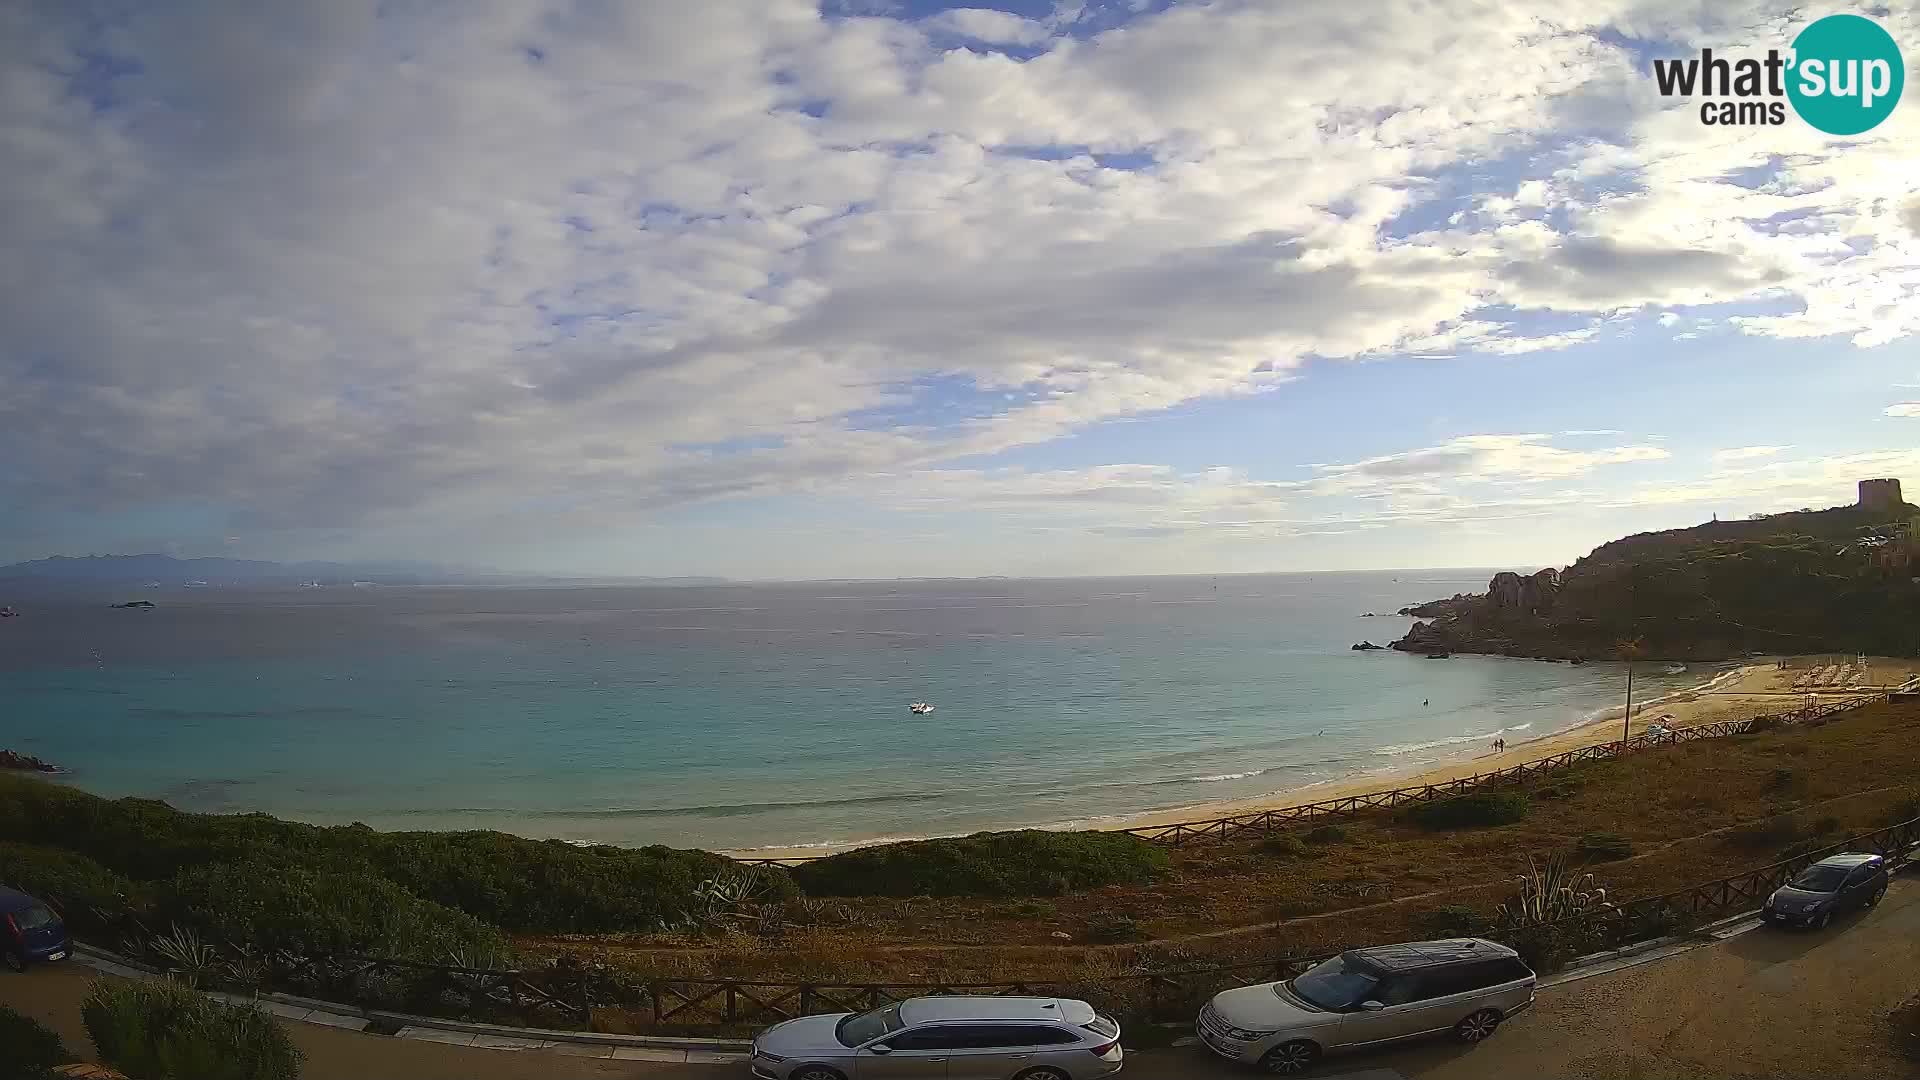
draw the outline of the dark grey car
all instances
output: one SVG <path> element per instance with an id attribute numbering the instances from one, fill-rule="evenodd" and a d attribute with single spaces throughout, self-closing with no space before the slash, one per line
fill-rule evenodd
<path id="1" fill-rule="evenodd" d="M 1118 1023 L 1075 999 L 985 996 L 930 996 L 908 1000 L 860 1014 L 847 1013 L 805 1017 L 774 1025 L 753 1041 L 752 1074 L 761 1080 L 1093 1080 L 1119 1071 L 1123 1060 Z"/>
<path id="2" fill-rule="evenodd" d="M 1885 857 L 1876 854 L 1848 853 L 1826 858 L 1805 868 L 1788 883 L 1773 892 L 1762 907 L 1763 918 L 1773 925 L 1824 927 L 1836 913 L 1875 906 L 1888 889 L 1888 874 Z"/>

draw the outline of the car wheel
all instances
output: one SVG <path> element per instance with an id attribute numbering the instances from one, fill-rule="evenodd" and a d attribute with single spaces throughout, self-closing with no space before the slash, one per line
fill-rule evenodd
<path id="1" fill-rule="evenodd" d="M 838 1071 L 826 1066 L 818 1065 L 806 1065 L 790 1074 L 790 1080 L 845 1080 Z"/>
<path id="2" fill-rule="evenodd" d="M 0 953 L 0 962 L 4 962 L 6 968 L 17 973 L 23 973 L 26 969 L 26 962 L 24 956 L 17 950 L 9 948 Z"/>
<path id="3" fill-rule="evenodd" d="M 1259 1064 L 1267 1072 L 1278 1075 L 1301 1075 L 1311 1068 L 1320 1055 L 1320 1049 L 1317 1044 L 1304 1040 L 1293 1040 L 1275 1047 L 1262 1057 Z"/>
<path id="4" fill-rule="evenodd" d="M 1474 1044 L 1484 1040 L 1493 1034 L 1501 1021 L 1501 1015 L 1497 1010 L 1485 1009 L 1474 1013 L 1463 1019 L 1454 1028 L 1456 1038 L 1463 1043 Z"/>
<path id="5" fill-rule="evenodd" d="M 1822 929 L 1828 926 L 1831 921 L 1832 915 L 1831 910 L 1827 911 L 1822 911 L 1809 921 L 1808 925 L 1813 929 Z"/>
<path id="6" fill-rule="evenodd" d="M 1885 895 L 1887 888 L 1886 884 L 1881 884 L 1867 897 L 1864 906 L 1869 909 L 1875 907 Z"/>
<path id="7" fill-rule="evenodd" d="M 1049 1065 L 1028 1070 L 1019 1074 L 1017 1080 L 1072 1080 L 1064 1070 Z"/>

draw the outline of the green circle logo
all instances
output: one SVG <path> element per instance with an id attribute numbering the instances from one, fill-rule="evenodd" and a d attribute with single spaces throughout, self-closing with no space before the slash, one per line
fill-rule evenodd
<path id="1" fill-rule="evenodd" d="M 1855 135 L 1871 129 L 1889 117 L 1903 91 L 1905 70 L 1899 50 L 1889 33 L 1873 21 L 1857 15 L 1841 14 L 1821 18 L 1804 29 L 1794 40 L 1787 94 L 1796 112 L 1811 126 L 1832 135 Z"/>

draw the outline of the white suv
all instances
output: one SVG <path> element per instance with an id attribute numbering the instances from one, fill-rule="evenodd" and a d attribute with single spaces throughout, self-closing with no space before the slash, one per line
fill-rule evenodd
<path id="1" fill-rule="evenodd" d="M 1479 939 L 1454 939 L 1354 949 L 1324 962 L 1292 980 L 1247 986 L 1219 993 L 1201 1012 L 1196 1027 L 1201 1041 L 1219 1055 L 1282 1075 L 1297 1075 L 1309 1069 L 1322 1054 L 1445 1032 L 1471 1044 L 1490 1036 L 1501 1022 L 1528 1007 L 1533 1001 L 1537 977 L 1510 947 Z"/>

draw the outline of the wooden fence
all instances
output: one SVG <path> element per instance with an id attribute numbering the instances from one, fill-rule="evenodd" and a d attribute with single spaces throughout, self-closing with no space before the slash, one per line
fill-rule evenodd
<path id="1" fill-rule="evenodd" d="M 295 992 L 375 1010 L 386 1009 L 530 1026 L 588 1026 L 596 1015 L 623 1017 L 626 1026 L 661 1032 L 733 1032 L 820 1012 L 854 1012 L 928 994 L 1075 996 L 1136 1021 L 1187 1019 L 1214 992 L 1249 982 L 1293 977 L 1338 952 L 1323 952 L 1231 964 L 1148 971 L 1073 983 L 1043 978 L 996 982 L 897 981 L 893 982 L 789 981 L 749 979 L 654 979 L 631 977 L 609 967 L 560 965 L 534 969 L 492 970 L 373 957 L 275 954 L 263 958 L 252 985 Z M 1771 891 L 1820 858 L 1845 850 L 1886 854 L 1897 872 L 1920 850 L 1919 817 L 1752 870 L 1535 927 L 1483 928 L 1480 934 L 1535 954 L 1552 942 L 1590 952 L 1674 932 L 1723 914 L 1757 908 Z M 216 972 L 202 982 L 242 989 L 229 972 Z M 170 962 L 149 948 L 141 950 L 146 959 L 165 969 Z"/>

